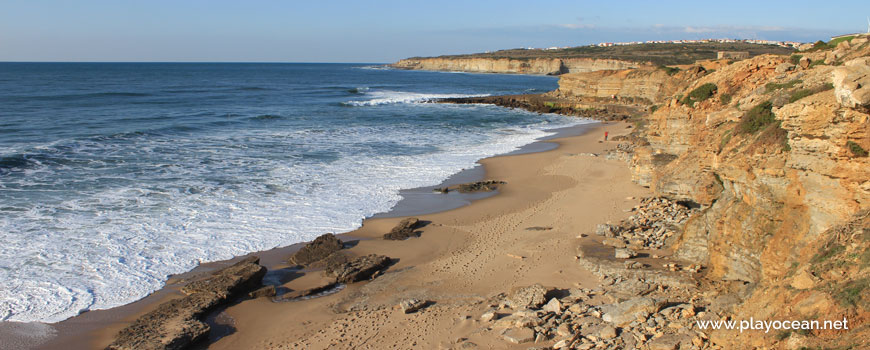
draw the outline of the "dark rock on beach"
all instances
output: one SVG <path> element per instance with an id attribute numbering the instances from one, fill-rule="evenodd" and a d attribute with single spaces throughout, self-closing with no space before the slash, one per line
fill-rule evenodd
<path id="1" fill-rule="evenodd" d="M 487 181 L 482 181 L 459 185 L 459 191 L 463 193 L 476 192 L 489 192 L 497 190 L 499 186 L 507 183 L 503 181 L 489 180 Z"/>
<path id="2" fill-rule="evenodd" d="M 218 271 L 206 278 L 192 282 L 182 289 L 186 296 L 163 303 L 154 310 L 140 317 L 129 326 L 119 332 L 115 339 L 107 348 L 111 350 L 150 350 L 183 349 L 194 343 L 207 337 L 210 327 L 202 321 L 206 314 L 219 305 L 260 286 L 266 269 L 259 265 L 259 257 L 249 257 Z"/>
<path id="3" fill-rule="evenodd" d="M 377 272 L 382 270 L 388 266 L 391 260 L 386 256 L 374 254 L 361 256 L 348 261 L 341 262 L 339 258 L 332 262 L 328 261 L 326 268 L 326 273 L 335 277 L 337 282 L 344 283 L 350 283 L 360 281 L 371 278 Z"/>
<path id="4" fill-rule="evenodd" d="M 301 249 L 292 255 L 288 260 L 289 264 L 306 265 L 319 261 L 340 250 L 343 248 L 343 242 L 331 233 L 327 233 L 318 237 L 313 241 L 307 244 Z"/>
<path id="5" fill-rule="evenodd" d="M 418 228 L 422 227 L 422 223 L 419 219 L 415 218 L 408 218 L 403 220 L 388 233 L 384 235 L 384 239 L 391 240 L 403 240 L 412 237 L 416 237 L 420 235 L 414 231 Z"/>

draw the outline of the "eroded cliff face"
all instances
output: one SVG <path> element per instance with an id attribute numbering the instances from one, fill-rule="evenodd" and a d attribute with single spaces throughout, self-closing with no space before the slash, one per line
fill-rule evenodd
<path id="1" fill-rule="evenodd" d="M 853 297 L 844 303 L 842 295 L 870 294 L 870 254 L 866 248 L 870 235 L 865 212 L 870 209 L 870 161 L 865 150 L 870 150 L 870 107 L 865 86 L 870 68 L 870 48 L 865 40 L 859 40 L 828 52 L 806 53 L 796 66 L 788 56 L 765 55 L 733 63 L 695 80 L 645 119 L 646 126 L 635 135 L 644 142 L 621 148 L 634 150 L 621 156 L 629 159 L 636 182 L 648 186 L 660 195 L 698 203 L 702 212 L 690 219 L 673 249 L 676 257 L 707 267 L 706 277 L 715 280 L 743 281 L 753 290 L 735 310 L 734 318 L 795 319 L 832 319 L 848 314 L 858 326 L 866 323 L 869 298 Z M 651 95 L 655 89 L 629 85 L 632 74 L 607 73 L 598 83 L 566 80 L 563 85 L 590 95 L 615 89 L 637 95 Z M 785 347 L 786 343 L 766 337 L 737 336 L 732 332 L 719 332 L 719 343 L 745 346 L 776 343 Z M 856 265 L 832 275 L 818 261 L 832 245 L 843 247 L 831 256 L 842 258 L 842 265 Z M 715 92 L 707 99 L 686 106 L 680 98 L 707 84 L 715 84 Z M 621 86 L 602 82 L 621 75 L 627 79 Z M 788 344 L 817 344 L 803 336 Z M 837 229 L 850 222 L 859 222 L 847 230 L 848 236 Z M 805 303 L 799 309 L 791 306 L 798 301 Z M 656 92 L 667 93 L 667 87 Z"/>
<path id="2" fill-rule="evenodd" d="M 417 70 L 448 71 L 483 73 L 537 74 L 545 75 L 554 75 L 577 72 L 587 72 L 605 70 L 617 70 L 638 67 L 643 64 L 625 61 L 605 59 L 571 58 L 564 59 L 550 58 L 524 59 L 492 58 L 432 57 L 434 58 L 413 58 L 401 60 L 391 66 L 395 68 Z"/>
<path id="3" fill-rule="evenodd" d="M 562 75 L 559 80 L 559 89 L 551 93 L 555 96 L 566 98 L 582 98 L 587 97 L 610 98 L 638 98 L 654 103 L 658 103 L 672 96 L 687 85 L 689 80 L 693 80 L 701 73 L 701 69 L 683 71 L 677 74 L 668 74 L 665 70 L 652 67 L 643 67 L 635 69 L 609 70 L 600 70 L 591 72 L 571 73 Z"/>

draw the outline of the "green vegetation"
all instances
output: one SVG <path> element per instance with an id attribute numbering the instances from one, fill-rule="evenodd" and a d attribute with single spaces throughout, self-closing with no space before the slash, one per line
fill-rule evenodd
<path id="1" fill-rule="evenodd" d="M 800 61 L 800 60 L 803 56 L 798 54 L 794 54 L 790 56 L 789 59 L 792 64 L 798 65 Z"/>
<path id="2" fill-rule="evenodd" d="M 680 68 L 674 67 L 663 66 L 665 65 L 659 67 L 659 69 L 661 69 L 665 71 L 668 75 L 672 76 L 680 72 L 681 70 Z"/>
<path id="3" fill-rule="evenodd" d="M 800 89 L 798 90 L 797 90 L 791 95 L 789 99 L 789 103 L 792 103 L 815 93 L 811 90 L 805 89 Z"/>
<path id="4" fill-rule="evenodd" d="M 729 131 L 726 131 L 722 138 L 720 142 L 719 148 L 720 152 L 730 141 L 733 135 L 732 130 L 727 130 Z"/>
<path id="5" fill-rule="evenodd" d="M 847 141 L 846 145 L 854 156 L 857 157 L 867 157 L 868 155 L 868 151 L 862 148 L 860 145 L 853 141 Z"/>
<path id="6" fill-rule="evenodd" d="M 772 103 L 769 101 L 765 101 L 755 106 L 747 112 L 745 116 L 741 120 L 737 127 L 738 131 L 742 133 L 754 133 L 760 130 L 764 127 L 775 122 L 776 121 L 774 113 L 772 111 Z"/>
<path id="7" fill-rule="evenodd" d="M 818 60 L 812 61 L 809 67 L 811 68 L 820 65 L 825 65 L 823 58 Z"/>
<path id="8" fill-rule="evenodd" d="M 770 92 L 781 89 L 789 89 L 794 87 L 794 86 L 803 82 L 803 81 L 798 79 L 783 83 L 776 83 L 772 82 L 765 84 L 766 92 Z"/>
<path id="9" fill-rule="evenodd" d="M 814 94 L 833 89 L 833 83 L 826 83 L 826 84 L 810 89 L 801 89 L 795 90 L 792 94 L 789 99 L 789 104 L 797 101 L 808 96 L 814 95 Z"/>
<path id="10" fill-rule="evenodd" d="M 649 108 L 650 112 L 650 113 L 654 113 L 658 110 L 659 106 L 658 105 L 654 105 Z"/>
<path id="11" fill-rule="evenodd" d="M 863 278 L 863 279 L 852 281 L 843 286 L 834 296 L 840 303 L 843 307 L 856 306 L 861 302 L 862 294 L 865 294 L 864 290 L 870 287 L 870 278 Z"/>
<path id="12" fill-rule="evenodd" d="M 563 49 L 545 50 L 509 49 L 486 53 L 440 56 L 442 58 L 498 58 L 521 59 L 552 58 L 583 58 L 612 59 L 639 62 L 649 62 L 655 65 L 673 65 L 692 64 L 699 60 L 715 59 L 718 51 L 747 51 L 752 57 L 764 54 L 786 55 L 794 53 L 793 49 L 781 47 L 774 45 L 765 45 L 737 42 L 739 43 L 696 43 L 686 44 L 656 43 L 606 47 L 590 46 L 582 46 Z M 412 57 L 417 60 L 423 57 Z"/>
<path id="13" fill-rule="evenodd" d="M 710 83 L 706 83 L 691 91 L 686 97 L 681 100 L 681 103 L 688 106 L 693 106 L 695 102 L 701 102 L 710 98 L 716 93 L 718 88 L 715 84 Z"/>
<path id="14" fill-rule="evenodd" d="M 821 252 L 818 253 L 813 256 L 810 261 L 811 264 L 818 264 L 826 261 L 835 255 L 845 250 L 845 247 L 841 245 L 835 244 Z"/>
<path id="15" fill-rule="evenodd" d="M 725 93 L 720 96 L 720 101 L 723 105 L 727 105 L 731 103 L 732 99 L 732 95 L 727 93 Z"/>

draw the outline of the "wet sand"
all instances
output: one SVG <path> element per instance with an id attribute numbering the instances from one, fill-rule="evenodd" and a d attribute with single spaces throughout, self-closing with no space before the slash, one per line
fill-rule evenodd
<path id="1" fill-rule="evenodd" d="M 632 206 L 649 191 L 631 183 L 625 163 L 588 155 L 616 146 L 614 142 L 599 142 L 605 129 L 613 136 L 630 132 L 625 123 L 589 125 L 562 131 L 558 138 L 530 145 L 519 152 L 482 160 L 480 168 L 456 175 L 444 183 L 451 184 L 486 179 L 506 181 L 497 195 L 438 195 L 425 188 L 402 191 L 405 199 L 390 212 L 365 220 L 360 229 L 341 235 L 342 239 L 355 244 L 347 251 L 354 255 L 374 253 L 387 255 L 397 261 L 385 274 L 370 282 L 352 284 L 337 293 L 309 300 L 276 303 L 264 298 L 244 301 L 213 314 L 211 322 L 214 332 L 209 349 L 265 348 L 269 349 L 324 348 L 430 348 L 447 347 L 458 338 L 477 339 L 476 343 L 484 347 L 491 339 L 480 332 L 477 318 L 491 297 L 515 287 L 537 283 L 562 288 L 593 285 L 597 280 L 577 266 L 575 259 L 580 233 L 591 233 L 597 223 L 618 220 L 628 215 L 622 210 Z M 189 273 L 173 277 L 167 287 L 138 302 L 109 310 L 93 311 L 54 325 L 59 335 L 37 347 L 43 349 L 104 348 L 119 330 L 161 302 L 179 295 L 177 288 L 187 279 L 230 264 L 236 260 L 206 264 Z M 283 264 L 283 260 L 300 246 L 295 245 L 256 253 L 270 270 L 267 280 L 287 291 L 306 289 L 323 281 L 319 271 L 296 271 Z M 423 236 L 403 241 L 385 241 L 379 238 L 405 216 L 413 215 L 433 223 L 423 228 Z M 429 300 L 432 304 L 422 311 L 407 315 L 393 308 L 400 300 L 412 297 Z M 501 341 L 491 345 L 503 349 L 508 345 Z M 547 230 L 526 230 L 531 227 L 552 228 Z"/>

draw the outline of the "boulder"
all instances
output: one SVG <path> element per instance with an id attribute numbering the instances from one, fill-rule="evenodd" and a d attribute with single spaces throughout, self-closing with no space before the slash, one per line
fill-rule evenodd
<path id="1" fill-rule="evenodd" d="M 785 62 L 780 64 L 776 66 L 775 71 L 777 73 L 783 73 L 794 70 L 795 69 L 795 65 L 790 63 Z"/>
<path id="2" fill-rule="evenodd" d="M 630 249 L 624 248 L 617 248 L 614 255 L 616 259 L 629 259 L 637 256 L 636 252 Z"/>
<path id="3" fill-rule="evenodd" d="M 842 106 L 853 108 L 870 106 L 870 58 L 863 57 L 846 62 L 842 67 L 835 68 L 832 73 L 832 82 L 834 86 L 834 92 L 837 100 Z"/>
<path id="4" fill-rule="evenodd" d="M 416 312 L 422 308 L 426 305 L 426 301 L 421 300 L 413 298 L 404 300 L 399 303 L 399 308 L 406 314 Z"/>
<path id="5" fill-rule="evenodd" d="M 386 268 L 391 261 L 389 257 L 375 254 L 370 254 L 365 256 L 361 256 L 348 261 L 340 261 L 343 259 L 338 259 L 328 262 L 326 269 L 326 273 L 335 277 L 337 282 L 344 283 L 350 283 L 368 279 L 377 272 Z"/>
<path id="6" fill-rule="evenodd" d="M 637 297 L 605 308 L 605 312 L 602 318 L 604 321 L 609 322 L 617 326 L 622 326 L 641 317 L 646 317 L 658 311 L 663 304 L 655 299 L 647 297 Z"/>
<path id="7" fill-rule="evenodd" d="M 796 274 L 793 278 L 791 284 L 790 284 L 793 288 L 801 290 L 809 289 L 815 287 L 817 282 L 817 278 L 808 271 L 804 269 Z"/>
<path id="8" fill-rule="evenodd" d="M 611 339 L 616 337 L 617 336 L 617 332 L 615 327 L 609 325 L 605 325 L 599 332 L 599 337 L 602 339 Z"/>
<path id="9" fill-rule="evenodd" d="M 799 66 L 804 69 L 808 69 L 812 62 L 810 58 L 806 57 L 801 57 L 799 61 Z"/>
<path id="10" fill-rule="evenodd" d="M 486 311 L 481 315 L 480 320 L 484 322 L 488 322 L 494 320 L 498 318 L 498 315 L 495 310 L 490 309 Z"/>
<path id="11" fill-rule="evenodd" d="M 551 312 L 557 314 L 561 314 L 562 310 L 562 305 L 560 301 L 556 298 L 551 298 L 549 302 L 543 306 L 542 310 L 546 312 Z"/>
<path id="12" fill-rule="evenodd" d="M 547 301 L 545 296 L 553 289 L 544 287 L 540 284 L 536 284 L 531 286 L 516 288 L 512 291 L 506 300 L 507 305 L 516 310 L 523 309 L 540 307 L 542 305 Z"/>
<path id="13" fill-rule="evenodd" d="M 307 265 L 321 260 L 342 249 L 344 244 L 332 233 L 328 233 L 318 237 L 313 241 L 307 244 L 301 249 L 292 255 L 288 260 L 289 264 L 302 265 Z"/>
<path id="14" fill-rule="evenodd" d="M 391 240 L 404 240 L 411 237 L 417 237 L 418 233 L 414 231 L 418 228 L 422 227 L 421 221 L 416 218 L 408 218 L 403 220 L 388 233 L 384 235 L 384 239 Z"/>
<path id="15" fill-rule="evenodd" d="M 534 339 L 535 334 L 533 330 L 528 328 L 513 328 L 509 329 L 503 333 L 503 338 L 507 341 L 515 344 L 519 344 L 523 343 L 530 342 Z"/>
<path id="16" fill-rule="evenodd" d="M 615 225 L 605 224 L 598 224 L 596 228 L 595 234 L 601 236 L 612 238 L 618 233 L 619 227 Z"/>

